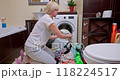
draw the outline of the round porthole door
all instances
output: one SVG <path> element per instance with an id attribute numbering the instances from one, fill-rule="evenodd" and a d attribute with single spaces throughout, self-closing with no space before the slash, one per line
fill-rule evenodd
<path id="1" fill-rule="evenodd" d="M 74 32 L 73 33 L 74 29 L 74 28 L 72 24 L 72 23 L 65 21 L 63 21 L 59 23 L 58 22 L 57 26 L 59 30 L 63 29 L 67 29 L 69 32 L 73 34 Z"/>
<path id="2" fill-rule="evenodd" d="M 57 26 L 59 30 L 64 29 L 68 30 L 73 36 L 74 34 L 74 28 L 73 24 L 67 21 L 63 21 L 59 23 L 58 22 Z M 59 48 L 63 48 L 65 44 L 69 42 L 67 39 L 64 39 L 56 38 L 52 45 L 52 48 L 56 48 L 54 49 Z"/>

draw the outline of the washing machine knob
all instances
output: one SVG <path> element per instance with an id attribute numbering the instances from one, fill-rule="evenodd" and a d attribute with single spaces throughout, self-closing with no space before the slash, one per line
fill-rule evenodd
<path id="1" fill-rule="evenodd" d="M 66 19 L 66 17 L 63 18 Z"/>

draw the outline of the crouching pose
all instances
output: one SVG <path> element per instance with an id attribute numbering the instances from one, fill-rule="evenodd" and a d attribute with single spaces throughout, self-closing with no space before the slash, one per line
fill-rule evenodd
<path id="1" fill-rule="evenodd" d="M 55 2 L 50 1 L 49 3 L 48 1 L 48 3 L 45 10 L 45 15 L 40 18 L 35 25 L 32 31 L 27 39 L 25 43 L 25 50 L 27 57 L 29 57 L 31 60 L 32 61 L 36 63 L 51 64 L 56 64 L 55 57 L 51 50 L 46 46 L 46 42 L 47 43 L 49 39 L 62 38 L 60 39 L 71 38 L 72 36 L 72 34 L 70 33 L 66 35 L 61 33 L 59 29 L 57 27 L 54 21 L 53 22 L 53 17 L 57 17 L 56 16 L 58 13 L 59 5 Z M 51 33 L 52 32 L 56 35 L 51 35 Z M 26 58 L 26 62 L 28 59 L 29 58 Z"/>

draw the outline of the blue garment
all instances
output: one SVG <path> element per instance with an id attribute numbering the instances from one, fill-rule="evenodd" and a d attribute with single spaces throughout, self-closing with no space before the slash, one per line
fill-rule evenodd
<path id="1" fill-rule="evenodd" d="M 77 52 L 75 48 L 71 47 L 71 50 L 74 56 L 75 59 L 76 55 Z"/>

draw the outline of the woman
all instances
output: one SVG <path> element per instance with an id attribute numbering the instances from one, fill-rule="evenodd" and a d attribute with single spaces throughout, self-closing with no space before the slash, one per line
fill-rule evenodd
<path id="1" fill-rule="evenodd" d="M 45 46 L 48 40 L 50 39 L 61 38 L 61 39 L 70 38 L 72 37 L 72 34 L 70 33 L 66 35 L 62 34 L 57 27 L 54 21 L 53 22 L 53 17 L 57 17 L 56 16 L 58 13 L 59 5 L 55 2 L 48 2 L 48 3 L 45 10 L 45 15 L 39 19 L 37 23 L 35 25 L 27 40 L 25 44 L 25 51 L 27 55 L 28 56 L 33 60 L 41 63 L 48 64 L 56 64 L 55 57 L 51 50 Z M 51 35 L 51 33 L 52 32 L 56 35 Z"/>

